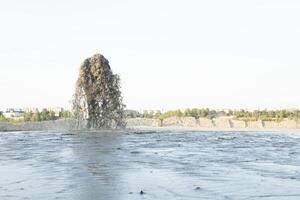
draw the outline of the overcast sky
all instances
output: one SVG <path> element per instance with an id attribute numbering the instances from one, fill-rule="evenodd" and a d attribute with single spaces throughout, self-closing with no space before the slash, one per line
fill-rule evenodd
<path id="1" fill-rule="evenodd" d="M 149 1 L 133 0 L 112 0 L 108 1 L 94 0 L 77 1 L 73 0 L 12 0 L 0 2 L 0 108 L 11 107 L 35 107 L 58 106 L 68 107 L 74 91 L 74 87 L 80 65 L 85 58 L 97 53 L 103 54 L 110 62 L 113 71 L 121 76 L 124 101 L 128 108 L 139 109 L 166 109 L 196 107 L 225 108 L 275 108 L 300 107 L 300 0 L 153 0 Z"/>

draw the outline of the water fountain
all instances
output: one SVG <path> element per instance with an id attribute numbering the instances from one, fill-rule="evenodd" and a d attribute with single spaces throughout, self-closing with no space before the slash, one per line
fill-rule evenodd
<path id="1" fill-rule="evenodd" d="M 102 128 L 121 128 L 125 127 L 124 110 L 125 105 L 122 102 L 122 98 L 120 90 L 120 80 L 119 76 L 113 73 L 110 67 L 109 62 L 102 54 L 97 54 L 89 58 L 85 59 L 80 68 L 79 78 L 77 80 L 75 93 L 73 101 L 73 109 L 74 117 L 78 127 L 84 128 L 83 127 L 95 129 Z"/>

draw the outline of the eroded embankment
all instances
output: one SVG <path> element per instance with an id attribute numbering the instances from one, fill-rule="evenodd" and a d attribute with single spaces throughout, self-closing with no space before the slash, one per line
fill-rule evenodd
<path id="1" fill-rule="evenodd" d="M 163 120 L 155 119 L 139 118 L 127 119 L 127 126 L 131 127 L 140 126 L 164 127 L 176 127 L 199 128 L 203 128 L 207 129 L 211 128 L 220 129 L 300 129 L 300 122 L 293 120 L 285 119 L 279 122 L 273 121 L 264 121 L 260 120 L 256 121 L 242 121 L 229 118 L 220 118 L 212 119 L 202 118 L 196 119 L 192 117 L 171 117 Z"/>
<path id="2" fill-rule="evenodd" d="M 155 128 L 162 127 L 177 127 L 197 129 L 202 129 L 206 130 L 209 129 L 232 130 L 264 130 L 289 129 L 300 129 L 300 122 L 292 120 L 285 119 L 279 122 L 273 121 L 248 121 L 248 122 L 226 118 L 220 118 L 212 119 L 202 118 L 196 119 L 192 117 L 171 117 L 163 120 L 146 118 L 134 118 L 126 119 L 127 127 L 131 128 L 138 127 L 151 127 Z M 57 130 L 73 130 L 78 128 L 75 121 L 68 119 L 63 120 L 50 121 L 38 122 L 29 122 L 17 124 L 4 123 L 0 123 L 0 131 L 34 131 Z"/>

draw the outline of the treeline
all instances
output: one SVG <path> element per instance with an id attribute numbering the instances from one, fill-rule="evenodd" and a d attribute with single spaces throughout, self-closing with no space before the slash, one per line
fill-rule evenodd
<path id="1" fill-rule="evenodd" d="M 150 118 L 163 119 L 171 117 L 193 117 L 197 119 L 200 118 L 206 118 L 211 119 L 221 117 L 230 117 L 234 119 L 245 121 L 255 121 L 259 120 L 266 121 L 282 121 L 283 119 L 300 120 L 300 110 L 287 111 L 289 110 L 264 110 L 260 111 L 256 110 L 257 111 L 235 110 L 219 111 L 215 110 L 211 110 L 207 108 L 201 109 L 193 108 L 195 109 L 187 109 L 183 111 L 179 110 L 171 110 L 166 112 L 154 111 L 146 111 L 142 113 L 134 112 L 136 113 L 130 112 L 126 115 L 130 118 L 136 117 L 145 118 Z"/>
<path id="2" fill-rule="evenodd" d="M 162 120 L 166 118 L 173 117 L 193 117 L 197 119 L 200 118 L 206 118 L 211 119 L 221 117 L 230 117 L 237 120 L 248 121 L 255 121 L 259 120 L 266 121 L 281 121 L 284 119 L 296 120 L 300 120 L 300 110 L 295 110 L 291 111 L 287 110 L 266 110 L 258 111 L 234 110 L 220 111 L 208 109 L 209 108 L 201 109 L 194 108 L 192 109 L 187 109 L 183 111 L 178 109 L 176 110 L 170 110 L 165 112 L 155 111 L 145 111 L 142 113 L 135 111 L 127 111 L 127 117 L 130 118 L 140 117 L 141 118 L 153 118 Z M 56 115 L 55 112 L 44 109 L 40 112 L 25 112 L 22 118 L 14 119 L 5 118 L 3 114 L 0 111 L 0 122 L 34 122 L 54 120 L 66 118 L 70 118 L 72 115 L 70 111 L 63 111 Z"/>
<path id="3" fill-rule="evenodd" d="M 30 121 L 34 122 L 45 121 L 55 120 L 65 118 L 70 118 L 71 116 L 71 112 L 69 111 L 65 111 L 59 112 L 59 115 L 57 116 L 54 111 L 50 111 L 46 109 L 44 109 L 40 112 L 30 112 L 24 113 L 24 121 L 26 122 L 30 122 Z"/>
<path id="4" fill-rule="evenodd" d="M 229 116 L 233 116 L 237 119 L 247 121 L 255 121 L 259 120 L 266 121 L 282 121 L 283 119 L 298 120 L 300 119 L 300 111 L 298 110 L 291 111 L 285 110 L 271 110 L 255 111 L 251 112 L 243 110 L 239 110 L 241 111 L 229 112 L 228 114 Z"/>
<path id="5" fill-rule="evenodd" d="M 143 113 L 133 112 L 129 112 L 127 115 L 127 117 L 132 118 L 136 117 L 145 118 L 152 118 L 163 119 L 171 117 L 185 117 L 204 118 L 209 118 L 211 119 L 216 117 L 220 115 L 225 115 L 225 112 L 216 112 L 218 111 L 207 109 L 209 108 L 203 109 L 197 109 L 193 108 L 195 109 L 187 109 L 184 111 L 178 110 L 180 109 L 167 111 L 166 112 L 154 111 L 144 111 Z"/>
<path id="6" fill-rule="evenodd" d="M 6 119 L 3 114 L 4 113 L 0 112 L 0 122 L 3 121 L 7 120 Z"/>
<path id="7" fill-rule="evenodd" d="M 50 111 L 46 109 L 44 109 L 40 112 L 25 112 L 21 118 L 14 119 L 12 118 L 5 118 L 5 116 L 0 111 L 0 121 L 3 122 L 34 122 L 47 121 L 61 119 L 66 118 L 70 118 L 71 116 L 71 112 L 69 111 L 65 111 L 59 112 L 58 116 L 54 111 Z"/>

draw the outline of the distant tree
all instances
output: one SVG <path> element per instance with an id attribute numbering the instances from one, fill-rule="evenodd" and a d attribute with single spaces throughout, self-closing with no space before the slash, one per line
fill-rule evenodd
<path id="1" fill-rule="evenodd" d="M 37 122 L 41 121 L 41 114 L 38 112 L 34 113 L 33 114 L 31 120 L 32 121 Z"/>
<path id="2" fill-rule="evenodd" d="M 0 113 L 0 122 L 6 122 L 7 120 L 1 111 Z"/>
<path id="3" fill-rule="evenodd" d="M 50 111 L 46 109 L 43 109 L 41 113 L 40 114 L 40 120 L 42 121 L 55 120 L 58 118 L 55 116 L 55 112 L 54 111 Z"/>
<path id="4" fill-rule="evenodd" d="M 163 113 L 161 118 L 178 117 L 182 117 L 183 116 L 183 112 L 182 114 L 181 110 L 177 109 L 179 110 L 171 110 L 164 113 Z"/>
<path id="5" fill-rule="evenodd" d="M 221 116 L 232 116 L 236 119 L 246 121 L 255 121 L 259 120 L 266 121 L 281 121 L 286 118 L 296 120 L 300 120 L 300 111 L 298 110 L 294 111 L 278 110 L 269 110 L 271 111 L 266 110 L 258 111 L 260 110 L 250 111 L 246 111 L 242 109 L 243 110 L 234 111 L 230 110 L 226 113 L 223 111 L 209 110 L 208 108 L 202 109 L 192 108 L 194 109 L 186 109 L 183 113 L 179 110 L 171 110 L 163 113 L 159 112 L 153 113 L 154 112 L 147 113 L 149 112 L 144 112 L 143 114 L 139 115 L 144 118 L 150 118 L 163 119 L 176 116 L 177 117 L 185 117 L 204 118 L 208 118 L 210 119 Z"/>
<path id="6" fill-rule="evenodd" d="M 60 112 L 59 117 L 62 118 L 70 118 L 72 115 L 70 111 L 64 110 L 66 111 Z"/>
<path id="7" fill-rule="evenodd" d="M 163 116 L 162 115 L 161 111 L 157 111 L 154 116 L 155 118 L 159 119 Z"/>
<path id="8" fill-rule="evenodd" d="M 48 120 L 56 120 L 57 119 L 56 115 L 54 111 L 50 111 L 49 114 L 47 121 Z"/>
<path id="9" fill-rule="evenodd" d="M 34 121 L 33 117 L 34 115 L 35 114 L 31 112 L 27 112 L 25 113 L 24 114 L 24 120 L 25 122 Z"/>
<path id="10" fill-rule="evenodd" d="M 41 121 L 45 121 L 48 120 L 50 113 L 47 109 L 43 109 L 41 113 L 40 112 L 40 117 Z"/>
<path id="11" fill-rule="evenodd" d="M 229 110 L 227 114 L 227 116 L 233 116 L 233 111 L 231 110 Z"/>
<path id="12" fill-rule="evenodd" d="M 128 118 L 134 118 L 134 113 L 132 112 L 128 112 L 127 115 Z"/>

